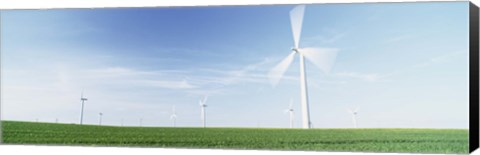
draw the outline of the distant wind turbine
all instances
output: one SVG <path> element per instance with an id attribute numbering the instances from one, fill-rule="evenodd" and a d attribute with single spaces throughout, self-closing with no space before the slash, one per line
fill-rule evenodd
<path id="1" fill-rule="evenodd" d="M 347 109 L 350 114 L 352 115 L 352 119 L 354 128 L 357 128 L 357 123 L 356 116 L 358 113 L 358 108 L 353 109 L 355 110 Z"/>
<path id="2" fill-rule="evenodd" d="M 142 127 L 143 119 L 144 118 L 140 118 L 139 122 L 139 126 Z"/>
<path id="3" fill-rule="evenodd" d="M 337 54 L 337 49 L 327 48 L 299 48 L 299 43 L 302 26 L 303 19 L 305 7 L 304 5 L 300 5 L 293 8 L 290 12 L 290 18 L 294 41 L 294 46 L 291 50 L 292 52 L 271 70 L 268 74 L 272 86 L 276 86 L 292 62 L 295 54 L 298 54 L 300 59 L 300 73 L 301 103 L 303 128 L 311 128 L 311 124 L 309 112 L 308 95 L 306 74 L 305 63 L 305 58 L 313 63 L 316 67 L 320 68 L 323 72 L 328 73 L 333 65 Z"/>
<path id="4" fill-rule="evenodd" d="M 102 119 L 103 113 L 100 112 L 99 115 L 99 125 L 103 124 L 102 123 Z"/>
<path id="5" fill-rule="evenodd" d="M 293 99 L 290 100 L 289 108 L 287 109 L 285 109 L 285 113 L 289 113 L 290 119 L 290 128 L 293 128 L 294 122 L 294 114 L 293 103 Z"/>
<path id="6" fill-rule="evenodd" d="M 84 106 L 84 102 L 88 100 L 88 99 L 83 96 L 83 91 L 82 89 L 81 98 L 81 105 L 82 103 L 81 110 L 80 125 L 84 124 L 83 123 L 83 118 Z"/>
<path id="7" fill-rule="evenodd" d="M 177 117 L 175 109 L 175 106 L 173 106 L 172 110 L 173 112 L 171 116 L 170 117 L 170 118 L 173 122 L 173 127 L 176 127 L 176 121 Z"/>
<path id="8" fill-rule="evenodd" d="M 206 126 L 206 111 L 205 109 L 207 106 L 206 102 L 208 98 L 208 96 L 205 96 L 201 101 L 200 99 L 199 104 L 201 108 L 201 118 L 204 129 Z"/>

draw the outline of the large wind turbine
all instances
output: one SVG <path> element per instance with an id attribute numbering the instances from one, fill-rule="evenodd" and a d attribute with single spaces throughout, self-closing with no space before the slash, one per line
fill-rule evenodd
<path id="1" fill-rule="evenodd" d="M 290 119 L 290 128 L 293 128 L 294 122 L 294 113 L 293 104 L 293 100 L 290 100 L 289 108 L 285 110 L 285 113 L 289 113 Z"/>
<path id="2" fill-rule="evenodd" d="M 352 117 L 354 128 L 358 128 L 357 127 L 356 115 L 358 114 L 358 108 L 354 109 L 355 110 L 348 109 L 348 111 L 351 115 L 352 113 Z"/>
<path id="3" fill-rule="evenodd" d="M 176 116 L 175 106 L 173 106 L 172 110 L 173 112 L 171 116 L 170 117 L 170 118 L 173 122 L 173 127 L 176 127 L 176 122 L 177 114 Z"/>
<path id="4" fill-rule="evenodd" d="M 81 101 L 82 105 L 81 108 L 81 112 L 80 125 L 84 124 L 83 123 L 83 116 L 84 106 L 84 102 L 88 100 L 87 98 L 83 97 L 83 91 L 82 89 L 81 97 Z"/>
<path id="5" fill-rule="evenodd" d="M 206 102 L 208 98 L 208 96 L 205 96 L 201 101 L 200 99 L 199 104 L 201 108 L 201 116 L 202 122 L 204 129 L 206 126 L 206 111 L 205 109 L 207 106 Z"/>
<path id="6" fill-rule="evenodd" d="M 302 26 L 303 19 L 305 7 L 304 5 L 299 5 L 290 11 L 291 28 L 292 30 L 294 41 L 294 46 L 291 50 L 292 52 L 271 70 L 268 75 L 273 86 L 277 85 L 280 80 L 292 62 L 295 54 L 298 54 L 300 59 L 300 72 L 301 104 L 303 128 L 311 128 L 311 124 L 309 112 L 308 96 L 306 75 L 305 62 L 305 58 L 313 63 L 316 67 L 320 68 L 323 72 L 328 73 L 332 66 L 336 57 L 337 51 L 336 49 L 328 48 L 314 48 L 310 47 L 304 48 L 299 48 L 299 43 Z"/>

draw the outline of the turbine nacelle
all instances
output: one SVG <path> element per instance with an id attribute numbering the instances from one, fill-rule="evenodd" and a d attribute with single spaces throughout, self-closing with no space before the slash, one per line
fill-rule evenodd
<path id="1" fill-rule="evenodd" d="M 298 49 L 299 48 L 292 47 L 291 50 L 296 53 L 300 53 Z"/>
<path id="2" fill-rule="evenodd" d="M 285 108 L 284 113 L 287 113 L 294 112 L 294 109 L 286 109 Z"/>
<path id="3" fill-rule="evenodd" d="M 202 98 L 199 102 L 199 105 L 202 107 L 207 107 L 206 100 L 207 102 L 208 96 L 204 96 L 203 99 Z"/>
<path id="4" fill-rule="evenodd" d="M 353 109 L 347 109 L 349 113 L 353 115 L 357 115 L 359 110 L 359 108 L 354 108 L 356 109 L 351 110 Z"/>

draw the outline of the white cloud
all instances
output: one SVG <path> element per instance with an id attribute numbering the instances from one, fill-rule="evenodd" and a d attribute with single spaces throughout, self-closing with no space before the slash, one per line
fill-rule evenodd
<path id="1" fill-rule="evenodd" d="M 238 84 L 246 82 L 255 83 L 264 83 L 268 81 L 264 81 L 267 79 L 266 72 L 262 69 L 261 68 L 268 64 L 272 62 L 269 58 L 265 58 L 265 59 L 259 62 L 253 64 L 247 65 L 244 67 L 240 69 L 235 70 L 231 70 L 207 69 L 202 69 L 203 72 L 208 72 L 213 74 L 217 76 L 213 76 L 203 77 L 199 79 L 197 79 L 203 82 L 212 83 L 223 85 L 225 86 Z"/>
<path id="2" fill-rule="evenodd" d="M 424 62 L 413 65 L 413 67 L 424 67 L 432 65 L 437 64 L 447 63 L 456 58 L 457 58 L 463 54 L 465 54 L 468 52 L 464 51 L 456 51 L 447 53 L 434 57 L 433 57 L 429 59 Z"/>
<path id="3" fill-rule="evenodd" d="M 370 82 L 375 82 L 381 80 L 386 77 L 388 77 L 385 75 L 381 75 L 377 73 L 368 73 L 350 72 L 338 72 L 340 73 L 335 73 L 334 76 L 345 78 L 351 78 L 358 79 Z"/>
<path id="4" fill-rule="evenodd" d="M 460 56 L 467 53 L 464 51 L 454 51 L 456 52 L 451 52 L 436 56 L 429 59 L 423 62 L 411 65 L 411 66 L 401 69 L 393 71 L 389 73 L 371 73 L 349 72 L 339 72 L 332 75 L 343 78 L 349 78 L 358 79 L 370 82 L 374 82 L 385 81 L 390 77 L 394 75 L 401 74 L 409 71 L 415 68 L 431 66 L 431 65 L 447 63 Z"/>
<path id="5" fill-rule="evenodd" d="M 193 89 L 198 87 L 191 84 L 185 80 L 179 81 L 175 81 L 157 80 L 137 80 L 133 82 L 146 86 L 149 86 L 156 87 L 172 89 Z"/>
<path id="6" fill-rule="evenodd" d="M 341 32 L 340 32 L 333 30 L 324 30 L 324 34 L 323 32 L 322 35 L 319 35 L 308 37 L 305 38 L 304 45 L 309 46 L 314 46 L 326 44 L 332 44 L 337 42 L 342 39 L 346 37 L 348 33 L 347 31 Z"/>
<path id="7" fill-rule="evenodd" d="M 394 43 L 407 40 L 414 38 L 414 35 L 408 34 L 402 34 L 404 35 L 400 35 L 389 38 L 385 40 L 385 43 Z"/>

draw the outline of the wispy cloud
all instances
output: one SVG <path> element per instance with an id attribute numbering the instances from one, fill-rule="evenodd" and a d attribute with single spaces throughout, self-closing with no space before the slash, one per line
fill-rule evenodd
<path id="1" fill-rule="evenodd" d="M 303 42 L 304 42 L 304 45 L 309 46 L 316 46 L 332 44 L 337 42 L 347 36 L 348 32 L 348 31 L 339 32 L 334 30 L 325 30 L 323 31 L 325 32 L 320 35 L 313 36 L 309 37 L 306 37 Z"/>
<path id="2" fill-rule="evenodd" d="M 351 72 L 347 71 L 334 73 L 333 76 L 343 78 L 350 78 L 357 79 L 369 82 L 373 82 L 388 81 L 387 79 L 395 75 L 402 74 L 411 71 L 416 68 L 428 67 L 429 66 L 439 64 L 447 63 L 453 60 L 466 53 L 465 51 L 455 51 L 433 57 L 423 62 L 417 63 L 401 69 L 390 71 L 392 72 L 384 73 L 371 73 Z"/>
<path id="3" fill-rule="evenodd" d="M 424 62 L 416 64 L 411 67 L 413 67 L 417 68 L 418 67 L 425 67 L 436 64 L 440 64 L 447 63 L 457 58 L 463 54 L 466 54 L 466 51 L 456 51 L 447 53 L 434 57 L 433 57 L 429 59 Z"/>
<path id="4" fill-rule="evenodd" d="M 112 83 L 126 85 L 132 87 L 159 88 L 173 90 L 180 90 L 186 93 L 197 94 L 220 94 L 224 91 L 226 91 L 225 87 L 239 84 L 254 83 L 267 83 L 267 77 L 262 68 L 273 61 L 267 58 L 259 62 L 251 64 L 237 70 L 201 68 L 194 70 L 142 70 L 124 67 L 108 67 L 104 68 L 90 69 L 79 71 L 78 75 L 75 75 L 77 79 L 91 85 L 102 85 Z"/>
<path id="5" fill-rule="evenodd" d="M 135 80 L 137 81 L 132 81 L 145 86 L 147 86 L 156 87 L 172 89 L 193 89 L 198 87 L 191 84 L 185 80 L 180 81 L 176 81 L 158 80 Z"/>
<path id="6" fill-rule="evenodd" d="M 385 40 L 385 43 L 394 43 L 404 41 L 411 39 L 413 39 L 415 36 L 411 34 L 402 34 L 404 35 L 400 35 L 389 38 Z"/>
<path id="7" fill-rule="evenodd" d="M 225 86 L 238 84 L 245 83 L 265 83 L 267 79 L 266 71 L 264 70 L 265 66 L 267 66 L 273 62 L 270 58 L 266 58 L 262 60 L 262 61 L 247 65 L 244 67 L 239 67 L 240 69 L 229 70 L 223 69 L 202 69 L 202 71 L 211 73 L 217 76 L 202 77 L 204 78 L 200 79 L 204 82 L 209 82 L 219 84 Z"/>
<path id="8" fill-rule="evenodd" d="M 334 76 L 342 78 L 351 78 L 358 79 L 370 82 L 376 82 L 381 80 L 387 77 L 388 77 L 388 75 L 384 75 L 376 73 L 368 73 L 350 72 L 338 72 L 340 73 L 335 73 Z"/>
<path id="9" fill-rule="evenodd" d="M 345 32 L 341 32 L 343 33 L 339 33 L 328 35 L 319 35 L 311 37 L 305 40 L 310 40 L 310 42 L 316 41 L 317 42 L 323 44 L 331 44 L 336 42 L 341 39 L 345 37 L 347 33 Z"/>
<path id="10" fill-rule="evenodd" d="M 88 74 L 93 76 L 94 77 L 100 77 L 119 76 L 161 76 L 177 74 L 184 74 L 188 73 L 188 71 L 180 70 L 149 70 L 151 71 L 144 70 L 140 70 L 131 68 L 114 66 L 115 67 L 109 67 L 92 69 L 88 69 L 84 70 L 85 74 Z"/>

